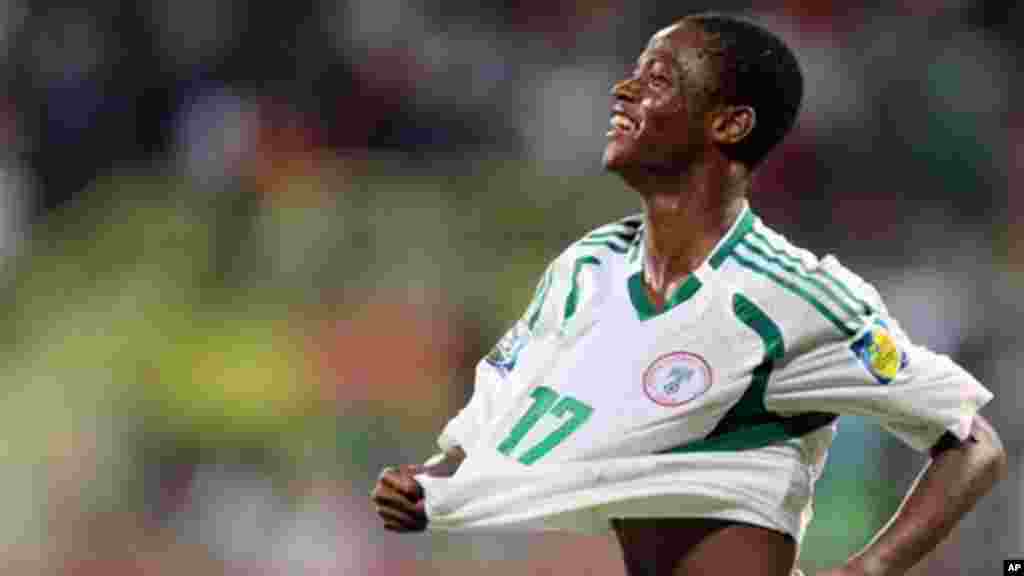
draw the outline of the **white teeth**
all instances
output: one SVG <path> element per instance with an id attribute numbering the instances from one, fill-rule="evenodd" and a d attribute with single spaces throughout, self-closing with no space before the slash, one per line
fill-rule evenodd
<path id="1" fill-rule="evenodd" d="M 630 132 L 636 129 L 636 123 L 626 116 L 619 114 L 613 114 L 610 120 L 611 127 L 621 131 Z"/>

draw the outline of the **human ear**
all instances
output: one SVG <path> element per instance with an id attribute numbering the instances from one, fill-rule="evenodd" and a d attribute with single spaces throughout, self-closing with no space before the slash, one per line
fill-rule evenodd
<path id="1" fill-rule="evenodd" d="M 755 110 L 749 106 L 726 106 L 718 112 L 712 122 L 712 137 L 718 144 L 735 144 L 741 141 L 751 133 L 756 123 L 756 117 Z"/>

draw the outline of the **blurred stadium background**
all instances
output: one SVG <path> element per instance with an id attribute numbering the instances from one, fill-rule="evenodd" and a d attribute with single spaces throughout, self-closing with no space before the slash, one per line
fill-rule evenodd
<path id="1" fill-rule="evenodd" d="M 427 458 L 438 430 L 469 396 L 473 365 L 523 309 L 546 262 L 578 234 L 638 209 L 637 199 L 600 168 L 611 82 L 626 72 L 651 32 L 703 4 L 614 0 L 524 0 L 504 4 L 399 0 L 247 2 L 97 0 L 81 6 L 38 0 L 2 0 L 0 9 L 0 295 L 0 383 L 0 573 L 16 575 L 299 575 L 622 574 L 612 539 L 563 536 L 386 535 L 375 520 L 367 496 L 379 467 Z M 914 574 L 997 574 L 1003 558 L 1024 554 L 1019 374 L 1024 366 L 1021 305 L 1024 222 L 1024 115 L 1019 111 L 1022 8 L 1011 3 L 908 0 L 865 9 L 838 2 L 773 1 L 714 5 L 760 17 L 795 46 L 807 75 L 807 102 L 795 131 L 761 171 L 753 201 L 761 216 L 818 253 L 833 252 L 877 286 L 913 337 L 960 360 L 998 395 L 985 412 L 999 426 L 1010 453 L 1012 474 Z M 843 417 L 802 555 L 805 570 L 840 562 L 888 518 L 923 460 L 867 421 Z"/>

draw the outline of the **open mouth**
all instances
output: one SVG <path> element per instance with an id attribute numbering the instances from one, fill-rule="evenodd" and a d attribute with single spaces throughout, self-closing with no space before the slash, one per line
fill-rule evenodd
<path id="1" fill-rule="evenodd" d="M 619 112 L 614 112 L 610 119 L 610 129 L 607 133 L 608 137 L 619 135 L 631 135 L 638 131 L 639 126 L 638 122 Z"/>

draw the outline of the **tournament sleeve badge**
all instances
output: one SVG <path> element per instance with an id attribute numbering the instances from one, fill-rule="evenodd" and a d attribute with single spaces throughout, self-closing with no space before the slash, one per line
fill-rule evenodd
<path id="1" fill-rule="evenodd" d="M 889 331 L 885 323 L 877 319 L 862 335 L 851 344 L 851 350 L 860 362 L 880 384 L 887 384 L 895 378 L 899 371 L 907 365 L 907 355 L 899 346 Z"/>
<path id="2" fill-rule="evenodd" d="M 521 320 L 516 323 L 497 343 L 489 353 L 485 356 L 485 360 L 506 375 L 513 370 L 517 362 L 519 354 L 529 339 L 530 333 L 526 323 Z"/>

